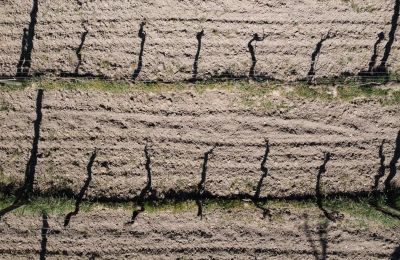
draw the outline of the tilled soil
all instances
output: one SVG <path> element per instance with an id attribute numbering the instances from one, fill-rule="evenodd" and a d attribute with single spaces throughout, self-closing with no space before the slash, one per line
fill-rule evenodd
<path id="1" fill-rule="evenodd" d="M 395 0 L 354 0 L 350 1 L 336 0 L 303 0 L 292 3 L 282 0 L 261 1 L 251 0 L 210 1 L 192 0 L 149 0 L 137 1 L 115 0 L 111 1 L 91 0 L 80 1 L 72 0 L 35 0 L 38 4 L 37 12 L 33 12 L 34 20 L 30 16 L 34 1 L 18 0 L 2 0 L 0 8 L 0 75 L 7 77 L 16 75 L 18 60 L 31 59 L 30 74 L 53 74 L 67 76 L 103 76 L 116 78 L 131 77 L 136 69 L 141 67 L 137 80 L 149 80 L 180 81 L 192 78 L 193 66 L 198 48 L 197 33 L 204 30 L 198 62 L 198 78 L 248 76 L 252 62 L 248 45 L 255 33 L 266 37 L 263 41 L 253 42 L 257 63 L 255 67 L 256 76 L 269 77 L 286 80 L 304 79 L 310 70 L 312 62 L 312 53 L 316 52 L 315 74 L 318 78 L 353 74 L 368 69 L 370 61 L 375 58 L 375 65 L 379 65 L 385 49 L 389 51 L 387 67 L 393 73 L 399 73 L 399 47 L 395 40 L 398 33 L 390 28 L 395 7 Z M 139 62 L 142 40 L 139 36 L 139 26 L 144 20 L 146 37 L 143 46 L 142 67 Z M 32 46 L 23 41 L 24 29 L 31 29 L 28 36 L 34 34 Z M 317 45 L 330 31 L 332 37 L 322 43 L 319 52 Z M 378 42 L 378 35 L 382 31 L 386 38 Z M 385 47 L 388 42 L 391 48 Z"/>
<path id="2" fill-rule="evenodd" d="M 222 197 L 254 195 L 262 173 L 260 167 L 265 151 L 265 140 L 269 138 L 270 150 L 266 163 L 269 172 L 261 187 L 261 197 L 269 196 L 276 197 L 307 196 L 315 194 L 317 175 L 325 153 L 330 152 L 332 156 L 321 179 L 321 190 L 323 194 L 362 193 L 371 191 L 380 166 L 379 147 L 384 139 L 383 153 L 386 168 L 394 155 L 395 142 L 400 126 L 400 111 L 397 106 L 383 106 L 375 99 L 358 99 L 352 102 L 326 102 L 271 96 L 266 101 L 276 103 L 278 108 L 265 108 L 247 104 L 243 93 L 216 90 L 199 93 L 194 91 L 155 93 L 141 92 L 112 93 L 92 91 L 62 90 L 44 91 L 37 164 L 34 188 L 38 193 L 51 193 L 64 192 L 77 195 L 87 177 L 87 166 L 90 154 L 96 148 L 100 149 L 93 165 L 93 177 L 86 194 L 87 198 L 114 201 L 126 201 L 137 197 L 147 183 L 144 148 L 148 143 L 154 196 L 174 196 L 197 192 L 201 176 L 204 154 L 217 144 L 207 163 L 205 186 L 206 192 L 214 196 Z M 23 184 L 25 171 L 32 147 L 37 91 L 32 89 L 23 91 L 1 92 L 3 107 L 0 112 L 0 174 L 3 187 Z M 400 182 L 397 175 L 393 183 Z"/>
<path id="3" fill-rule="evenodd" d="M 130 211 L 120 210 L 101 209 L 88 213 L 82 213 L 73 218 L 68 228 L 63 227 L 63 216 L 22 216 L 10 214 L 3 218 L 0 224 L 0 252 L 3 259 L 36 259 L 39 255 L 47 257 L 46 259 L 328 259 L 397 259 L 400 244 L 398 228 L 391 227 L 367 220 L 362 224 L 347 214 L 343 221 L 331 222 L 324 220 L 319 212 L 309 209 L 281 209 L 274 212 L 271 220 L 261 218 L 261 213 L 253 207 L 235 208 L 229 210 L 217 209 L 209 210 L 203 219 L 196 218 L 195 213 L 187 211 L 181 212 L 163 211 L 150 213 L 144 212 L 133 225 L 125 225 L 129 218 Z"/>

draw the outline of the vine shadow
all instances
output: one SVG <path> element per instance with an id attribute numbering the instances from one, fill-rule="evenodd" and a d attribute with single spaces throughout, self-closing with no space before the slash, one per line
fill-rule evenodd
<path id="1" fill-rule="evenodd" d="M 25 170 L 25 174 L 24 185 L 17 192 L 16 198 L 13 204 L 1 210 L 0 211 L 0 219 L 6 214 L 30 202 L 33 191 L 33 187 L 35 178 L 37 161 L 38 157 L 38 146 L 40 138 L 40 130 L 42 119 L 42 107 L 44 91 L 40 88 L 37 93 L 36 104 L 36 119 L 34 122 L 34 135 L 29 159 Z"/>
<path id="2" fill-rule="evenodd" d="M 74 211 L 71 212 L 67 214 L 64 220 L 64 227 L 68 226 L 72 217 L 77 215 L 78 214 L 80 209 L 80 205 L 82 202 L 84 196 L 89 186 L 92 179 L 92 169 L 95 159 L 97 155 L 97 149 L 95 149 L 92 154 L 89 160 L 89 162 L 87 166 L 87 178 L 84 183 L 76 199 Z"/>
<path id="3" fill-rule="evenodd" d="M 327 221 L 324 222 L 319 224 L 318 229 L 319 242 L 321 247 L 321 254 L 318 250 L 312 237 L 312 233 L 308 224 L 308 217 L 309 216 L 305 215 L 305 232 L 306 236 L 311 248 L 312 248 L 314 258 L 317 260 L 323 260 L 327 259 L 328 239 L 328 232 L 329 222 Z"/>
<path id="4" fill-rule="evenodd" d="M 138 60 L 138 64 L 136 69 L 134 71 L 131 78 L 134 82 L 137 79 L 142 69 L 143 65 L 143 59 L 144 49 L 146 38 L 146 33 L 144 30 L 145 22 L 142 22 L 140 25 L 140 30 L 139 28 L 138 36 L 141 40 L 140 49 Z"/>
<path id="5" fill-rule="evenodd" d="M 37 23 L 38 5 L 38 0 L 33 0 L 33 5 L 30 14 L 30 21 L 28 29 L 24 28 L 23 33 L 21 45 L 21 49 L 20 58 L 17 67 L 16 78 L 24 78 L 28 77 L 31 68 L 32 60 L 32 53 L 34 46 L 35 28 Z"/>
<path id="6" fill-rule="evenodd" d="M 203 38 L 205 34 L 204 33 L 204 28 L 203 30 L 197 33 L 196 36 L 197 42 L 198 40 L 197 50 L 194 61 L 193 65 L 192 76 L 192 78 L 188 81 L 192 82 L 196 82 L 197 81 L 198 71 L 198 66 L 200 55 L 202 43 L 202 38 Z"/>
<path id="7" fill-rule="evenodd" d="M 201 179 L 198 185 L 198 189 L 196 199 L 196 204 L 198 208 L 197 216 L 201 219 L 203 218 L 203 204 L 205 189 L 205 184 L 207 175 L 208 163 L 210 157 L 213 153 L 216 147 L 217 146 L 214 146 L 204 154 L 202 168 L 201 175 Z"/>
<path id="8" fill-rule="evenodd" d="M 152 191 L 152 183 L 151 162 L 151 158 L 149 152 L 148 144 L 146 144 L 144 150 L 146 160 L 145 167 L 147 174 L 147 181 L 145 186 L 141 191 L 138 198 L 136 203 L 137 207 L 132 213 L 131 219 L 130 221 L 126 223 L 126 225 L 130 224 L 134 224 L 137 218 L 140 213 L 145 211 L 145 205 L 146 199 L 148 196 Z"/>
<path id="9" fill-rule="evenodd" d="M 265 150 L 261 164 L 260 168 L 262 172 L 262 174 L 259 180 L 253 199 L 252 199 L 254 204 L 257 208 L 261 209 L 263 213 L 263 219 L 267 217 L 268 216 L 270 220 L 271 218 L 271 214 L 270 210 L 266 207 L 259 201 L 260 199 L 261 189 L 263 185 L 264 180 L 268 175 L 268 169 L 266 165 L 268 158 L 268 157 L 270 150 L 269 140 L 267 138 L 265 141 Z"/>
<path id="10" fill-rule="evenodd" d="M 319 56 L 324 42 L 333 37 L 329 31 L 327 34 L 328 35 L 323 36 L 319 42 L 317 44 L 311 56 L 311 63 L 309 71 L 307 75 L 307 83 L 310 84 L 314 84 L 315 82 L 316 68 L 317 60 Z"/>

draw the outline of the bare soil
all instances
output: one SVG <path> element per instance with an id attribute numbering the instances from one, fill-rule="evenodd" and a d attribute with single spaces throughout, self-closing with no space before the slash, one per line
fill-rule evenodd
<path id="1" fill-rule="evenodd" d="M 400 126 L 400 111 L 397 106 L 383 106 L 374 98 L 359 98 L 352 102 L 336 101 L 315 101 L 275 96 L 264 97 L 251 97 L 255 103 L 248 104 L 249 97 L 244 93 L 221 90 L 150 93 L 133 91 L 121 93 L 75 90 L 49 90 L 44 93 L 38 155 L 34 188 L 40 194 L 63 191 L 77 195 L 87 177 L 87 166 L 90 154 L 95 148 L 99 149 L 93 168 L 93 177 L 86 194 L 87 198 L 126 201 L 137 197 L 146 184 L 147 178 L 144 149 L 148 143 L 154 196 L 161 198 L 173 192 L 179 194 L 196 193 L 200 181 L 204 154 L 217 144 L 208 161 L 205 186 L 206 192 L 218 197 L 241 196 L 253 196 L 262 173 L 260 167 L 265 151 L 265 140 L 269 138 L 270 150 L 266 166 L 270 170 L 261 191 L 261 197 L 270 196 L 275 197 L 314 196 L 317 176 L 325 152 L 333 154 L 326 167 L 328 171 L 322 176 L 321 187 L 323 194 L 357 194 L 371 191 L 380 166 L 379 148 L 384 138 L 383 152 L 386 167 L 394 155 L 395 142 Z M 36 117 L 36 89 L 1 93 L 1 98 L 9 104 L 0 113 L 0 161 L 2 185 L 23 183 L 33 138 L 33 124 Z M 275 105 L 268 108 L 256 104 L 268 101 Z M 395 176 L 394 183 L 399 183 L 399 177 Z"/>
<path id="2" fill-rule="evenodd" d="M 143 66 L 137 80 L 150 80 L 179 81 L 190 79 L 198 45 L 196 34 L 204 29 L 198 67 L 199 78 L 248 76 L 252 61 L 247 45 L 255 33 L 267 36 L 264 41 L 257 42 L 255 50 L 257 61 L 255 69 L 256 75 L 286 80 L 304 79 L 310 70 L 312 53 L 316 50 L 318 42 L 330 31 L 333 37 L 323 43 L 316 65 L 316 77 L 338 76 L 343 73 L 355 75 L 361 71 L 367 69 L 373 53 L 378 33 L 385 32 L 385 38 L 377 47 L 377 64 L 382 59 L 384 47 L 388 41 L 395 0 L 354 0 L 350 1 L 336 0 L 304 0 L 291 3 L 281 0 L 266 1 L 246 0 L 215 1 L 187 0 L 145 0 L 138 2 L 122 0 L 105 1 L 95 0 L 86 1 L 66 0 L 40 0 L 38 6 L 33 43 L 31 74 L 73 75 L 79 63 L 79 56 L 76 52 L 80 49 L 81 61 L 78 71 L 80 75 L 104 76 L 116 78 L 131 77 L 138 65 L 142 39 L 138 35 L 140 22 L 145 21 L 146 38 L 143 53 Z M 3 0 L 0 9 L 0 76 L 15 76 L 21 54 L 23 29 L 28 28 L 31 20 L 32 1 L 20 0 Z M 388 69 L 395 74 L 399 74 L 399 47 L 395 41 L 387 63 Z M 82 41 L 85 30 L 89 31 L 87 37 Z"/>
<path id="3" fill-rule="evenodd" d="M 393 259 L 400 244 L 398 233 L 400 228 L 387 226 L 377 222 L 365 220 L 361 222 L 347 214 L 342 222 L 330 222 L 323 218 L 320 212 L 314 209 L 279 208 L 274 211 L 272 220 L 262 219 L 260 211 L 250 206 L 242 208 L 233 208 L 228 210 L 219 208 L 207 210 L 203 220 L 196 218 L 195 212 L 185 211 L 181 212 L 167 211 L 144 213 L 139 216 L 136 223 L 132 225 L 125 224 L 129 219 L 130 212 L 125 210 L 98 209 L 89 213 L 82 213 L 73 218 L 68 229 L 62 226 L 63 216 L 49 215 L 45 225 L 41 216 L 29 216 L 7 215 L 0 223 L 0 252 L 3 259 L 36 259 L 40 254 L 48 259 L 328 259 Z"/>

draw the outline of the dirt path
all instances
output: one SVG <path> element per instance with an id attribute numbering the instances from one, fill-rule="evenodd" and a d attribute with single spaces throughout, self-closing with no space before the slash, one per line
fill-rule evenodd
<path id="1" fill-rule="evenodd" d="M 206 192 L 216 196 L 248 195 L 253 196 L 262 173 L 260 167 L 265 151 L 265 138 L 270 140 L 270 152 L 267 159 L 269 175 L 264 182 L 260 195 L 281 197 L 314 195 L 318 169 L 323 161 L 325 152 L 330 152 L 332 156 L 326 167 L 327 171 L 322 177 L 320 188 L 324 194 L 370 192 L 380 166 L 379 149 L 383 139 L 387 139 L 382 150 L 388 165 L 394 154 L 396 136 L 400 128 L 400 112 L 397 106 L 383 107 L 374 99 L 360 99 L 353 102 L 327 102 L 271 97 L 267 100 L 290 107 L 265 109 L 245 105 L 243 94 L 234 92 L 220 91 L 160 93 L 131 92 L 125 93 L 108 93 L 92 91 L 76 91 L 54 90 L 44 92 L 36 177 L 34 189 L 42 193 L 65 192 L 69 194 L 77 194 L 87 178 L 87 165 L 93 149 L 98 147 L 98 154 L 93 166 L 93 176 L 86 194 L 90 198 L 113 200 L 129 200 L 138 195 L 145 186 L 147 178 L 144 149 L 148 143 L 151 163 L 152 185 L 154 195 L 161 197 L 176 193 L 195 193 L 200 180 L 204 154 L 217 144 L 209 158 L 205 186 Z M 9 103 L 9 107 L 0 111 L 0 154 L 2 185 L 22 182 L 33 139 L 33 123 L 35 119 L 36 91 L 26 90 L 15 92 L 1 92 L 1 98 Z M 398 175 L 394 181 L 399 182 Z"/>

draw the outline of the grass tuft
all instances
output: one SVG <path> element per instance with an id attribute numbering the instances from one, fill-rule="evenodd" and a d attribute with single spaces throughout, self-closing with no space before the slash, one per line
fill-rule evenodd
<path id="1" fill-rule="evenodd" d="M 135 92 L 149 92 L 153 93 L 193 91 L 197 93 L 201 93 L 211 90 L 219 90 L 227 92 L 234 92 L 242 94 L 241 103 L 247 107 L 257 107 L 267 109 L 267 110 L 284 108 L 288 107 L 287 102 L 278 98 L 279 104 L 272 101 L 272 97 L 297 98 L 327 102 L 348 102 L 358 98 L 373 98 L 379 100 L 382 105 L 400 105 L 400 91 L 393 88 L 384 88 L 371 84 L 359 85 L 363 82 L 353 79 L 348 80 L 340 78 L 336 80 L 341 84 L 337 86 L 326 84 L 311 86 L 304 82 L 284 83 L 277 81 L 271 81 L 260 83 L 244 81 L 204 82 L 199 82 L 195 84 L 185 83 L 138 83 L 134 84 L 126 81 L 111 81 L 95 79 L 69 80 L 34 79 L 30 81 L 19 83 L 7 84 L 2 87 L 0 91 L 14 91 L 32 88 L 41 88 L 47 90 L 75 90 L 100 91 L 116 93 Z M 0 111 L 9 110 L 12 105 L 0 100 Z"/>
<path id="2" fill-rule="evenodd" d="M 356 99 L 354 98 L 365 97 L 387 97 L 389 93 L 389 90 L 383 89 L 375 88 L 371 86 L 350 86 L 346 87 L 338 87 L 338 96 L 342 99 L 348 101 Z"/>
<path id="3" fill-rule="evenodd" d="M 394 217 L 381 211 L 375 204 L 382 208 L 388 208 L 392 212 L 400 214 L 400 193 L 397 193 L 394 199 L 395 203 L 395 207 L 388 205 L 386 198 L 382 196 L 372 202 L 371 198 L 366 197 L 356 198 L 341 197 L 331 198 L 327 198 L 322 202 L 327 209 L 340 212 L 352 217 L 353 220 L 360 223 L 375 223 L 392 227 L 400 227 L 400 219 Z M 43 211 L 50 215 L 64 215 L 74 209 L 75 205 L 75 200 L 62 197 L 37 197 L 27 204 L 13 211 L 13 214 L 18 215 L 39 216 Z M 195 201 L 191 200 L 179 201 L 149 201 L 145 203 L 145 212 L 152 214 L 157 214 L 161 212 L 169 212 L 175 214 L 185 212 L 196 212 L 197 208 Z M 264 202 L 264 206 L 272 209 L 286 209 L 296 211 L 310 211 L 319 212 L 315 199 L 295 200 L 272 199 Z M 234 209 L 255 210 L 255 207 L 251 201 L 236 199 L 212 199 L 203 201 L 206 211 L 221 210 L 229 211 Z M 81 205 L 81 212 L 86 213 L 101 209 L 131 211 L 133 207 L 132 203 L 128 202 L 120 203 L 103 203 L 84 201 Z M 5 208 L 13 203 L 15 197 L 0 194 L 0 209 Z"/>

